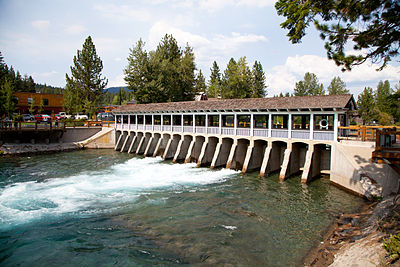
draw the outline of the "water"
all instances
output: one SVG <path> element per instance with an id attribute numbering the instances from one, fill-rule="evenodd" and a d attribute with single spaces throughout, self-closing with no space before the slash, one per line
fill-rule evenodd
<path id="1" fill-rule="evenodd" d="M 182 265 L 192 264 L 250 266 L 272 265 L 277 266 L 298 265 L 311 247 L 317 244 L 327 227 L 340 212 L 350 212 L 362 205 L 362 200 L 331 186 L 328 179 L 319 179 L 307 186 L 300 183 L 300 177 L 294 177 L 280 184 L 276 175 L 261 179 L 254 173 L 242 175 L 234 170 L 198 168 L 193 164 L 172 164 L 159 158 L 144 158 L 108 150 L 89 150 L 57 154 L 0 158 L 0 266 L 102 266 L 115 265 L 119 266 Z"/>

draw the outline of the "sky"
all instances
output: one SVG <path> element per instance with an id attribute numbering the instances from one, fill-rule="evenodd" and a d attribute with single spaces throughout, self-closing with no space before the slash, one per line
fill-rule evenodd
<path id="1" fill-rule="evenodd" d="M 356 67 L 350 72 L 343 72 L 333 62 L 327 59 L 323 41 L 313 26 L 308 29 L 307 34 L 300 44 L 291 44 L 284 30 L 279 26 L 285 19 L 277 15 L 273 0 L 100 0 L 67 0 L 0 0 L 0 50 L 7 65 L 12 66 L 22 74 L 31 75 L 37 83 L 65 87 L 65 74 L 70 74 L 70 68 L 73 64 L 73 58 L 81 48 L 86 38 L 90 35 L 96 47 L 97 53 L 103 61 L 103 76 L 108 79 L 108 87 L 125 86 L 123 69 L 127 66 L 129 51 L 141 38 L 145 43 L 145 51 L 155 50 L 162 37 L 166 34 L 172 34 L 182 49 L 188 44 L 193 48 L 197 70 L 201 70 L 208 81 L 213 60 L 217 62 L 221 71 L 224 71 L 230 58 L 238 59 L 245 56 L 250 69 L 256 60 L 261 63 L 266 76 L 267 92 L 269 96 L 287 92 L 292 93 L 296 83 L 304 78 L 306 72 L 314 72 L 326 89 L 333 77 L 338 76 L 344 80 L 351 93 L 357 96 L 367 85 L 375 89 L 380 80 L 388 80 L 393 87 L 400 81 L 400 65 L 397 58 L 382 71 L 375 71 L 380 65 L 368 63 Z"/>

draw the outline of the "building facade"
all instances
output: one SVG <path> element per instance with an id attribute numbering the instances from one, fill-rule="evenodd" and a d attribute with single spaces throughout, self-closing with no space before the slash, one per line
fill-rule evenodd
<path id="1" fill-rule="evenodd" d="M 64 110 L 64 98 L 62 94 L 46 94 L 31 92 L 16 92 L 13 94 L 17 101 L 16 108 L 16 112 L 23 114 L 30 113 L 29 111 L 33 106 L 34 112 L 32 113 L 39 113 L 41 106 L 42 110 L 42 114 L 55 114 L 60 112 Z"/>

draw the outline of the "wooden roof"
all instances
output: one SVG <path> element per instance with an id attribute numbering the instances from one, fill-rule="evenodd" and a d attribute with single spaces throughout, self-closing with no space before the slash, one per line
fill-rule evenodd
<path id="1" fill-rule="evenodd" d="M 270 98 L 257 98 L 235 99 L 226 99 L 199 101 L 172 102 L 162 103 L 138 104 L 120 106 L 113 111 L 114 114 L 129 113 L 145 113 L 184 112 L 218 111 L 274 111 L 297 110 L 330 110 L 334 109 L 339 110 L 350 110 L 355 109 L 355 102 L 353 97 L 350 93 L 345 95 L 333 95 L 311 96 L 276 97 Z"/>

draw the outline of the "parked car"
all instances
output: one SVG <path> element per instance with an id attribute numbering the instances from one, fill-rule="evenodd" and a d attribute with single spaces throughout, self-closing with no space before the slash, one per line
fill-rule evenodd
<path id="1" fill-rule="evenodd" d="M 24 114 L 22 115 L 23 121 L 27 122 L 28 121 L 33 121 L 35 120 L 34 116 L 33 116 L 30 114 Z"/>
<path id="2" fill-rule="evenodd" d="M 63 119 L 63 118 L 60 114 L 56 114 L 54 115 L 53 115 L 52 119 L 57 121 Z"/>
<path id="3" fill-rule="evenodd" d="M 41 122 L 49 122 L 51 121 L 51 117 L 49 115 L 45 114 L 36 114 L 34 117 L 36 121 Z"/>
<path id="4" fill-rule="evenodd" d="M 112 113 L 108 112 L 102 112 L 97 114 L 97 120 L 102 121 L 114 121 L 114 115 L 113 117 Z"/>
<path id="5" fill-rule="evenodd" d="M 87 120 L 88 120 L 88 116 L 84 114 L 77 114 L 75 117 L 76 120 L 84 120 L 82 119 Z"/>
<path id="6" fill-rule="evenodd" d="M 60 112 L 56 115 L 58 115 L 63 119 L 69 119 L 74 116 L 67 114 L 65 113 L 67 112 Z"/>

